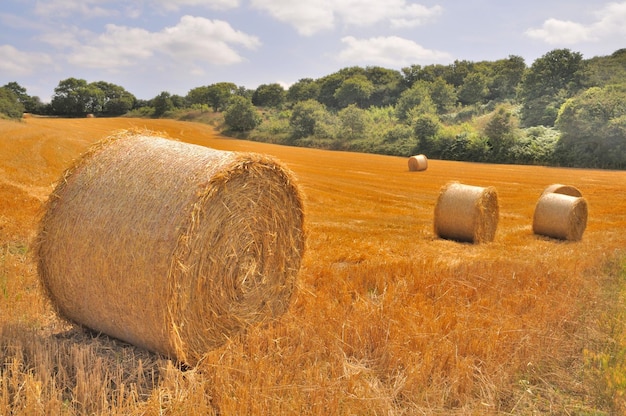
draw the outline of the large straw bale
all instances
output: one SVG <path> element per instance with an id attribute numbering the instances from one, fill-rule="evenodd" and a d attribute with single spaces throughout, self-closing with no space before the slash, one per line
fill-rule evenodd
<path id="1" fill-rule="evenodd" d="M 422 154 L 418 154 L 420 155 L 416 155 L 409 157 L 408 161 L 408 165 L 409 171 L 424 171 L 427 169 L 428 165 L 428 161 L 426 156 Z"/>
<path id="2" fill-rule="evenodd" d="M 558 184 L 553 184 L 546 187 L 542 193 L 542 195 L 549 193 L 554 193 L 567 195 L 575 197 L 582 197 L 580 190 L 573 186 L 560 184 L 556 183 Z"/>
<path id="3" fill-rule="evenodd" d="M 542 195 L 539 199 L 536 206 L 533 218 L 533 232 L 536 234 L 564 240 L 577 241 L 581 239 L 586 227 L 588 213 L 587 202 L 583 197 L 578 197 L 556 193 L 548 193 Z"/>
<path id="4" fill-rule="evenodd" d="M 301 195 L 293 174 L 277 160 L 265 155 L 219 151 L 146 134 L 119 134 L 95 147 L 67 171 L 50 197 L 40 229 L 38 249 L 40 281 L 60 316 L 78 324 L 193 365 L 206 353 L 249 325 L 282 314 L 288 307 L 304 250 L 303 211 Z"/>
<path id="5" fill-rule="evenodd" d="M 434 226 L 436 235 L 442 238 L 475 243 L 489 242 L 494 240 L 499 218 L 499 209 L 497 193 L 495 187 L 482 187 L 466 185 L 456 182 L 450 182 L 442 188 L 436 203 L 434 217 Z"/>

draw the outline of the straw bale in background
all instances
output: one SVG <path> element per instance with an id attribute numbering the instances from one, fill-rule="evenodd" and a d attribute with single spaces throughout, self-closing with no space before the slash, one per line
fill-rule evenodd
<path id="1" fill-rule="evenodd" d="M 556 193 L 548 193 L 542 195 L 539 199 L 536 206 L 533 218 L 533 232 L 536 234 L 564 240 L 577 241 L 581 239 L 586 227 L 588 212 L 587 203 L 585 198 Z"/>
<path id="2" fill-rule="evenodd" d="M 481 187 L 462 184 L 455 182 L 450 182 L 442 188 L 436 203 L 434 217 L 434 226 L 436 235 L 442 238 L 475 243 L 489 242 L 494 240 L 499 218 L 499 209 L 497 193 L 495 187 Z"/>
<path id="3" fill-rule="evenodd" d="M 167 355 L 193 365 L 208 351 L 224 343 L 226 339 L 252 323 L 282 314 L 288 308 L 304 248 L 302 199 L 293 174 L 275 159 L 263 155 L 220 151 L 148 135 L 119 134 L 95 147 L 66 172 L 50 198 L 40 227 L 38 248 L 40 281 L 60 315 L 69 320 L 144 348 Z"/>
<path id="4" fill-rule="evenodd" d="M 567 195 L 575 197 L 581 197 L 582 193 L 575 187 L 570 185 L 556 184 L 552 184 L 544 189 L 542 195 L 549 193 L 554 193 Z"/>
<path id="5" fill-rule="evenodd" d="M 422 154 L 421 154 L 409 157 L 408 161 L 408 165 L 409 171 L 424 171 L 427 169 L 428 165 L 428 161 L 426 156 Z"/>

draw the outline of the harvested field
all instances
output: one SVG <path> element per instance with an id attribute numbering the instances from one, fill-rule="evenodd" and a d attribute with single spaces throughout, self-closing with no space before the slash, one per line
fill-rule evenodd
<path id="1" fill-rule="evenodd" d="M 0 121 L 0 413 L 51 414 L 324 414 L 620 414 L 624 411 L 626 338 L 624 283 L 626 264 L 626 172 L 465 163 L 429 160 L 428 169 L 417 175 L 408 171 L 406 158 L 284 147 L 219 137 L 210 126 L 166 120 L 125 119 L 58 119 L 31 117 L 20 123 Z M 304 195 L 306 248 L 289 310 L 279 317 L 250 327 L 210 352 L 192 369 L 115 339 L 81 329 L 59 319 L 39 288 L 33 246 L 42 209 L 60 174 L 91 145 L 115 131 L 129 128 L 146 128 L 186 142 L 221 150 L 250 151 L 274 156 L 295 173 Z M 437 238 L 433 230 L 433 213 L 440 190 L 450 180 L 498 189 L 499 227 L 492 243 L 471 244 Z M 550 184 L 569 184 L 582 192 L 588 205 L 588 221 L 581 241 L 561 241 L 533 234 L 532 223 L 536 200 Z"/>

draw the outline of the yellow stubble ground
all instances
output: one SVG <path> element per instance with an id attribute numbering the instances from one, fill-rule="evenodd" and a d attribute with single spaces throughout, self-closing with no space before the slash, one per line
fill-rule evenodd
<path id="1" fill-rule="evenodd" d="M 12 411 L 19 405 L 48 410 L 63 409 L 100 412 L 158 414 L 156 409 L 193 414 L 463 414 L 555 412 L 611 408 L 599 375 L 589 370 L 585 352 L 606 348 L 606 312 L 612 309 L 604 290 L 612 281 L 605 266 L 626 253 L 626 172 L 470 163 L 432 160 L 425 172 L 409 172 L 406 158 L 286 147 L 220 137 L 207 125 L 166 120 L 127 119 L 59 119 L 34 117 L 20 123 L 0 121 L 0 286 L 0 323 L 7 328 L 29 329 L 32 334 L 17 345 L 34 342 L 40 354 L 56 355 L 53 364 L 73 366 L 76 377 L 47 378 L 27 358 L 21 358 L 26 376 L 4 371 L 4 384 L 40 385 L 38 395 L 25 389 L 0 389 L 0 403 Z M 272 154 L 294 171 L 305 196 L 307 248 L 291 310 L 278 321 L 256 326 L 210 354 L 200 368 L 181 373 L 161 358 L 134 351 L 132 347 L 115 342 L 115 354 L 132 357 L 118 363 L 79 335 L 62 344 L 49 341 L 69 327 L 57 319 L 37 286 L 35 261 L 30 251 L 42 205 L 62 171 L 92 144 L 119 129 L 150 129 L 184 141 L 218 149 Z M 433 232 L 433 212 L 440 188 L 451 180 L 478 186 L 495 186 L 499 195 L 500 220 L 494 243 L 477 245 L 437 239 Z M 587 229 L 581 242 L 563 242 L 532 235 L 533 208 L 543 189 L 554 182 L 578 187 L 590 205 Z M 152 363 L 152 382 L 143 380 L 146 361 Z M 2 343 L 10 345 L 16 331 L 5 329 Z M 17 360 L 5 347 L 4 361 Z M 88 360 L 84 370 L 74 361 Z M 90 360 L 101 363 L 89 371 Z M 100 346 L 112 341 L 99 337 Z M 115 368 L 102 368 L 103 360 Z"/>

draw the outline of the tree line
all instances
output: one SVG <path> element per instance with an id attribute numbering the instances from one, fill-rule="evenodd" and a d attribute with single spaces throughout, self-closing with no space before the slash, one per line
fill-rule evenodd
<path id="1" fill-rule="evenodd" d="M 222 115 L 224 133 L 249 139 L 290 145 L 406 156 L 421 152 L 432 158 L 492 162 L 626 169 L 626 48 L 607 56 L 584 59 L 581 54 L 567 49 L 555 49 L 538 58 L 529 67 L 519 55 L 493 61 L 456 61 L 452 64 L 412 65 L 398 71 L 376 66 L 366 67 L 348 67 L 317 79 L 302 78 L 287 89 L 276 83 L 259 85 L 254 91 L 226 81 L 190 89 L 186 96 L 173 95 L 165 90 L 150 100 L 139 100 L 122 87 L 102 81 L 90 83 L 80 79 L 70 78 L 59 83 L 49 104 L 42 104 L 38 97 L 31 97 L 15 81 L 0 88 L 0 112 L 17 119 L 24 112 L 62 116 L 79 117 L 92 113 L 99 116 L 188 117 L 193 113 L 213 113 Z"/>

